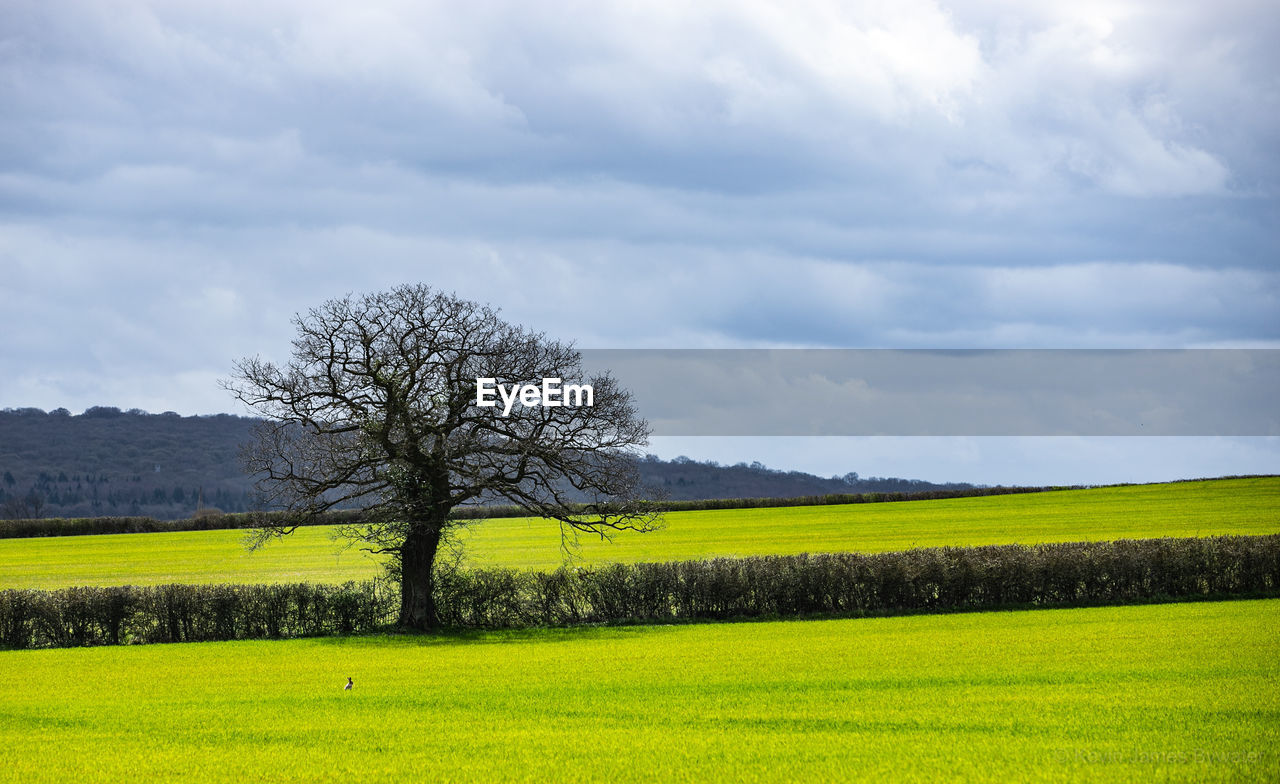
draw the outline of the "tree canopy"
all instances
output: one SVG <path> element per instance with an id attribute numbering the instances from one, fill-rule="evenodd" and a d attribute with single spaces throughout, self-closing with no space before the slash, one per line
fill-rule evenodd
<path id="1" fill-rule="evenodd" d="M 264 503 L 301 519 L 355 501 L 367 510 L 362 521 L 346 533 L 391 556 L 402 586 L 401 625 L 430 629 L 438 624 L 432 572 L 442 540 L 458 522 L 449 520 L 449 511 L 457 505 L 498 501 L 517 504 L 536 516 L 558 522 L 564 533 L 653 529 L 658 518 L 638 497 L 637 450 L 648 442 L 649 426 L 636 412 L 630 395 L 607 372 L 585 378 L 580 355 L 572 346 L 502 320 L 494 309 L 419 285 L 405 285 L 388 291 L 331 300 L 293 319 L 297 330 L 291 360 L 281 365 L 256 357 L 240 360 L 224 387 L 265 420 L 242 455 L 247 470 L 256 475 Z M 591 386 L 591 405 L 476 406 L 477 379 L 492 379 L 500 385 L 539 385 L 544 378 Z M 275 522 L 260 529 L 263 538 L 290 533 L 294 526 Z M 572 503 L 586 496 L 587 507 Z"/>

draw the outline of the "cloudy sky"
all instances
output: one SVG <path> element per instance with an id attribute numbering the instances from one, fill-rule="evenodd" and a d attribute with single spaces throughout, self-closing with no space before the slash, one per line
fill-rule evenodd
<path id="1" fill-rule="evenodd" d="M 184 413 L 240 412 L 215 383 L 241 355 L 285 356 L 292 314 L 335 296 L 419 281 L 500 307 L 507 318 L 590 347 L 1139 348 L 1280 347 L 1280 11 L 1273 2 L 929 2 L 430 2 L 6 0 L 0 19 L 0 407 L 113 405 Z M 774 467 L 977 481 L 1093 482 L 1280 471 L 1277 439 L 720 439 L 655 442 L 658 454 L 764 462 Z"/>

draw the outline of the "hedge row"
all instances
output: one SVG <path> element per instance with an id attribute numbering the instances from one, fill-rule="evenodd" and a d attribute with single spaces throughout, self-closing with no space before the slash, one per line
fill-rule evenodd
<path id="1" fill-rule="evenodd" d="M 162 520 L 146 517 L 43 518 L 35 519 L 0 520 L 0 539 L 129 533 L 140 533 L 251 528 L 260 526 L 264 520 L 275 521 L 290 520 L 284 512 L 255 512 L 231 514 L 209 514 L 182 520 Z M 687 511 L 756 508 L 767 508 L 928 500 L 1044 492 L 1049 490 L 1082 489 L 1077 487 L 992 487 L 914 492 L 833 494 L 784 498 L 746 498 L 648 502 L 658 511 Z M 529 516 L 529 512 L 517 505 L 456 507 L 450 515 L 453 519 L 470 520 Z M 312 518 L 288 521 L 296 526 L 329 525 L 357 522 L 363 513 L 359 510 L 337 510 Z"/>
<path id="2" fill-rule="evenodd" d="M 1204 598 L 1280 595 L 1280 535 L 923 549 L 895 553 L 774 556 L 665 563 L 623 564 L 540 573 L 505 569 L 439 570 L 437 599 L 445 626 L 457 628 L 506 628 L 621 623 L 663 623 L 714 619 L 884 615 L 902 613 L 1030 607 L 1056 607 Z M 384 628 L 393 622 L 400 601 L 392 584 L 375 582 L 334 586 L 297 584 L 272 586 L 186 585 L 0 592 L 0 645 L 11 648 L 288 637 L 352 633 Z"/>
<path id="3" fill-rule="evenodd" d="M 123 517 L 55 518 L 0 520 L 0 539 L 132 533 L 145 533 L 253 528 L 260 526 L 264 518 L 285 519 L 280 513 L 260 513 L 210 514 L 179 520 L 162 520 L 143 516 Z M 299 525 L 332 525 L 357 521 L 362 513 L 358 510 L 342 510 L 321 515 Z"/>
<path id="4" fill-rule="evenodd" d="M 442 620 L 451 627 L 498 628 L 606 623 L 652 623 L 739 618 L 772 618 L 814 615 L 853 616 L 1004 608 L 1077 606 L 1212 597 L 1280 595 L 1280 535 L 1237 536 L 926 549 L 867 555 L 853 553 L 713 559 L 685 562 L 611 565 L 597 568 L 538 573 L 493 569 L 441 573 L 439 583 Z"/>
<path id="5" fill-rule="evenodd" d="M 0 645 L 7 648 L 62 647 L 105 644 L 152 643 L 295 637 L 366 632 L 384 628 L 394 621 L 400 598 L 394 586 L 373 582 L 339 585 L 286 584 L 280 585 L 167 585 L 147 587 L 84 587 L 50 591 L 8 590 L 0 592 Z"/>

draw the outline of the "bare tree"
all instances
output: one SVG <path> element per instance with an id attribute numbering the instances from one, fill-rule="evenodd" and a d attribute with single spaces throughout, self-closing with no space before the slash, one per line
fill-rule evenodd
<path id="1" fill-rule="evenodd" d="M 285 522 L 270 518 L 258 532 L 258 542 L 292 532 L 298 523 L 335 507 L 358 505 L 366 510 L 361 522 L 345 531 L 375 552 L 390 553 L 401 583 L 400 624 L 424 630 L 438 626 L 432 571 L 442 542 L 458 523 L 449 512 L 460 504 L 505 501 L 560 524 L 562 536 L 655 528 L 657 516 L 636 497 L 639 479 L 632 452 L 647 442 L 648 424 L 636 414 L 630 396 L 608 373 L 584 380 L 580 354 L 571 346 L 502 321 L 493 309 L 418 285 L 367 295 L 332 300 L 297 317 L 292 359 L 281 367 L 256 357 L 240 360 L 224 387 L 265 419 L 242 454 L 246 468 L 256 476 L 265 505 L 290 511 Z M 476 406 L 477 379 L 494 379 L 501 384 L 540 384 L 545 377 L 592 386 L 592 405 L 486 407 Z"/>
<path id="2" fill-rule="evenodd" d="M 42 517 L 46 499 L 33 488 L 23 497 L 13 496 L 7 499 L 0 507 L 0 519 L 38 519 Z"/>

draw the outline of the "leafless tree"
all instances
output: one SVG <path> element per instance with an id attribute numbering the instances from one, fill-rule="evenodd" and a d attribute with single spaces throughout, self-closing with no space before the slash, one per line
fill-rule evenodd
<path id="1" fill-rule="evenodd" d="M 503 321 L 493 309 L 418 285 L 332 300 L 293 319 L 297 330 L 290 362 L 279 366 L 256 357 L 240 360 L 224 387 L 265 419 L 242 454 L 246 469 L 257 476 L 264 504 L 292 513 L 263 523 L 257 542 L 292 532 L 299 522 L 338 506 L 361 505 L 366 511 L 361 522 L 346 530 L 375 552 L 390 553 L 401 584 L 400 625 L 424 630 L 438 626 L 432 571 L 442 543 L 458 523 L 449 512 L 460 504 L 505 501 L 560 524 L 562 535 L 653 529 L 659 520 L 639 498 L 634 450 L 648 442 L 648 424 L 636 414 L 630 395 L 607 373 L 584 380 L 580 354 L 573 347 Z M 539 384 L 545 377 L 593 386 L 593 405 L 516 406 L 504 417 L 503 407 L 475 406 L 477 378 L 492 378 L 503 384 Z"/>
<path id="2" fill-rule="evenodd" d="M 14 496 L 7 499 L 0 507 L 0 519 L 38 519 L 42 517 L 45 504 L 45 498 L 33 489 L 22 497 Z"/>

